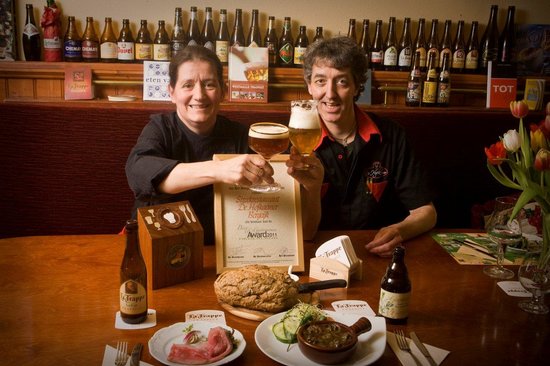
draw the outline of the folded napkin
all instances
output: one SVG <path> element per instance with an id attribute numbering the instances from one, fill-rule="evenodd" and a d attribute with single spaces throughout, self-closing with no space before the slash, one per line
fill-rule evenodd
<path id="1" fill-rule="evenodd" d="M 410 347 L 413 355 L 400 349 L 395 338 L 395 334 L 391 332 L 387 331 L 387 342 L 390 346 L 400 361 L 403 366 L 418 366 L 416 365 L 430 366 L 429 362 L 411 339 L 407 338 Z M 424 343 L 425 346 L 434 360 L 438 365 L 442 362 L 450 352 L 446 350 L 435 347 L 428 344 Z"/>
<path id="2" fill-rule="evenodd" d="M 114 366 L 115 364 L 115 360 L 117 352 L 116 348 L 106 345 L 104 353 L 103 361 L 102 366 Z M 141 361 L 140 362 L 140 366 L 152 366 L 151 364 Z M 128 358 L 128 362 L 127 360 L 126 366 L 130 366 L 130 358 Z"/>

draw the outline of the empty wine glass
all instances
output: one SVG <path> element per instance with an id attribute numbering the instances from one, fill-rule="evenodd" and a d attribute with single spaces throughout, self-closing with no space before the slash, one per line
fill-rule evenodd
<path id="1" fill-rule="evenodd" d="M 517 304 L 520 308 L 527 312 L 535 314 L 546 314 L 549 312 L 549 308 L 544 304 L 544 294 L 550 290 L 550 264 L 546 263 L 542 264 L 539 260 L 540 253 L 527 253 L 521 266 L 518 271 L 518 275 L 519 281 L 523 287 L 534 295 L 530 298 L 521 301 Z"/>

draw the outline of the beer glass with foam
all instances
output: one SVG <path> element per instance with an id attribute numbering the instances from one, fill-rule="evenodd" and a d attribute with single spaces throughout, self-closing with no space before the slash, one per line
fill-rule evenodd
<path id="1" fill-rule="evenodd" d="M 317 100 L 295 100 L 291 102 L 291 112 L 289 124 L 289 135 L 291 143 L 302 155 L 307 155 L 311 154 L 318 143 L 321 136 L 321 132 L 320 119 L 317 110 Z M 310 166 L 305 166 L 302 170 L 307 170 Z"/>

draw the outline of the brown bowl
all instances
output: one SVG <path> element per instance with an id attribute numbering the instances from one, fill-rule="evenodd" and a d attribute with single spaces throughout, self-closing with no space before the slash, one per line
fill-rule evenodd
<path id="1" fill-rule="evenodd" d="M 357 322 L 350 326 L 331 320 L 316 321 L 305 324 L 298 329 L 297 336 L 299 348 L 304 355 L 312 361 L 321 364 L 332 365 L 344 362 L 352 356 L 356 349 L 358 339 L 358 335 L 371 329 L 372 325 L 367 318 L 361 317 Z"/>

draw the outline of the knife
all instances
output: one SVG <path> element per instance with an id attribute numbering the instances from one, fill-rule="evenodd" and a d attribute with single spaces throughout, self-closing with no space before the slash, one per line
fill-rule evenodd
<path id="1" fill-rule="evenodd" d="M 143 346 L 141 343 L 137 343 L 134 347 L 131 353 L 130 364 L 130 366 L 139 366 L 140 362 L 141 354 Z"/>
<path id="2" fill-rule="evenodd" d="M 415 344 L 419 349 L 424 356 L 429 362 L 431 366 L 438 366 L 438 365 L 432 357 L 427 349 L 423 344 L 415 333 L 416 332 L 411 332 L 410 335 L 411 338 Z"/>

